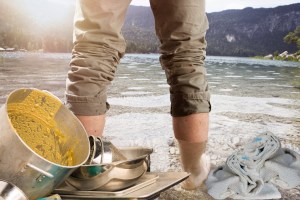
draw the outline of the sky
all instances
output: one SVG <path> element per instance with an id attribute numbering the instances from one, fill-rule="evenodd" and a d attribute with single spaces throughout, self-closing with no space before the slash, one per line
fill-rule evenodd
<path id="1" fill-rule="evenodd" d="M 76 0 L 46 0 L 50 2 L 55 2 L 56 4 L 49 4 L 53 6 L 51 7 L 45 6 L 44 1 L 38 0 L 31 0 L 31 3 L 29 5 L 27 0 L 15 0 L 17 7 L 20 8 L 20 12 L 24 12 L 29 15 L 31 15 L 33 19 L 35 19 L 37 24 L 48 25 L 55 24 L 56 23 L 60 23 L 62 18 L 68 16 L 70 10 L 74 11 L 74 4 Z M 206 13 L 216 12 L 229 9 L 242 9 L 246 7 L 260 8 L 261 7 L 267 8 L 274 7 L 281 5 L 287 5 L 295 3 L 300 3 L 300 0 L 233 0 L 229 1 L 221 0 L 206 0 Z M 132 0 L 131 5 L 149 6 L 149 0 Z M 57 4 L 63 5 L 60 9 L 56 9 Z M 4 0 L 2 1 L 8 1 Z M 72 6 L 69 5 L 72 4 Z"/>
<path id="2" fill-rule="evenodd" d="M 213 12 L 215 12 L 230 9 L 242 9 L 246 7 L 261 8 L 261 7 L 266 8 L 276 7 L 282 5 L 287 5 L 295 3 L 300 3 L 300 0 L 233 0 L 229 1 L 221 0 L 206 0 L 206 10 L 208 13 Z M 132 5 L 150 6 L 149 5 L 149 0 L 132 0 L 131 6 Z"/>

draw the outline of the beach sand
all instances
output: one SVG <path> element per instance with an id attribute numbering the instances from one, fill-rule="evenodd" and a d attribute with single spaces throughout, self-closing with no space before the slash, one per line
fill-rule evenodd
<path id="1" fill-rule="evenodd" d="M 300 101 L 291 99 L 276 98 L 243 97 L 222 95 L 212 95 L 212 111 L 210 115 L 210 126 L 208 147 L 207 152 L 211 159 L 212 168 L 224 164 L 226 158 L 236 150 L 240 148 L 250 139 L 263 132 L 269 131 L 275 134 L 281 141 L 282 146 L 292 149 L 299 153 L 300 141 L 299 137 L 300 123 Z M 152 165 L 151 166 L 152 171 L 180 171 L 179 154 L 178 146 L 172 134 L 171 118 L 169 114 L 169 95 L 162 95 L 160 96 L 149 96 L 112 98 L 108 99 L 112 106 L 107 119 L 107 124 L 105 132 L 114 143 L 120 146 L 132 146 L 139 145 L 154 148 L 154 152 L 151 156 Z M 212 199 L 210 196 L 201 190 L 191 191 L 186 191 L 177 186 L 162 193 L 159 199 Z M 280 190 L 283 199 L 299 199 L 300 193 L 300 187 L 289 190 Z"/>

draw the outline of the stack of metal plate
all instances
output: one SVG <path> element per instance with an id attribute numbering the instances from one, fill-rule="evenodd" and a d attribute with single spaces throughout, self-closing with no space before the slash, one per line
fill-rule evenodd
<path id="1" fill-rule="evenodd" d="M 121 190 L 115 191 L 87 191 L 79 190 L 75 188 L 65 184 L 62 185 L 53 192 L 60 195 L 64 200 L 79 199 L 85 200 L 94 199 L 131 199 L 129 200 L 136 199 L 154 199 L 159 197 L 160 193 L 181 182 L 187 178 L 189 174 L 185 172 L 146 172 L 137 182 L 130 187 Z"/>
<path id="2" fill-rule="evenodd" d="M 133 185 L 145 174 L 148 169 L 150 165 L 150 155 L 153 150 L 149 148 L 137 147 L 129 147 L 120 149 L 119 148 L 120 153 L 118 153 L 127 158 L 125 160 L 121 160 L 115 161 L 109 163 L 93 164 L 83 165 L 76 170 L 65 180 L 66 184 L 75 188 L 79 190 L 88 191 L 92 190 L 105 191 L 117 191 L 122 189 L 127 188 Z"/>

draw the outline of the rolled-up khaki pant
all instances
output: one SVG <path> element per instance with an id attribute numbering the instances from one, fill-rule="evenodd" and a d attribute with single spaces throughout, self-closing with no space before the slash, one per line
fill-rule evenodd
<path id="1" fill-rule="evenodd" d="M 74 22 L 74 45 L 66 87 L 66 92 L 67 106 L 77 115 L 82 115 L 91 116 L 105 114 L 109 107 L 107 101 L 107 87 L 114 78 L 117 66 L 125 52 L 126 46 L 125 40 L 121 33 L 121 29 L 125 19 L 126 12 L 131 0 L 77 0 Z M 208 23 L 205 11 L 204 0 L 150 0 L 151 6 L 155 20 L 156 33 L 161 43 L 160 50 L 161 55 L 160 60 L 162 66 L 166 73 L 167 81 L 170 86 L 171 110 L 172 117 L 185 116 L 196 113 L 206 113 L 210 111 L 210 97 L 206 77 L 206 71 L 204 67 L 205 52 L 206 46 L 205 34 L 208 27 Z"/>

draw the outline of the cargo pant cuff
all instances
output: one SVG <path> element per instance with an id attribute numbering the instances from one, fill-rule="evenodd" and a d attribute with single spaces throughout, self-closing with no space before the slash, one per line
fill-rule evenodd
<path id="1" fill-rule="evenodd" d="M 93 116 L 102 115 L 106 113 L 109 110 L 110 106 L 106 101 L 107 100 L 103 101 L 103 97 L 98 96 L 94 97 L 86 96 L 78 96 L 70 95 L 66 94 L 66 105 L 75 115 L 88 116 Z"/>
<path id="2" fill-rule="evenodd" d="M 209 113 L 211 110 L 210 97 L 209 93 L 197 93 L 185 94 L 179 93 L 181 94 L 171 94 L 171 115 L 174 117 L 181 117 L 186 116 L 197 113 Z"/>

